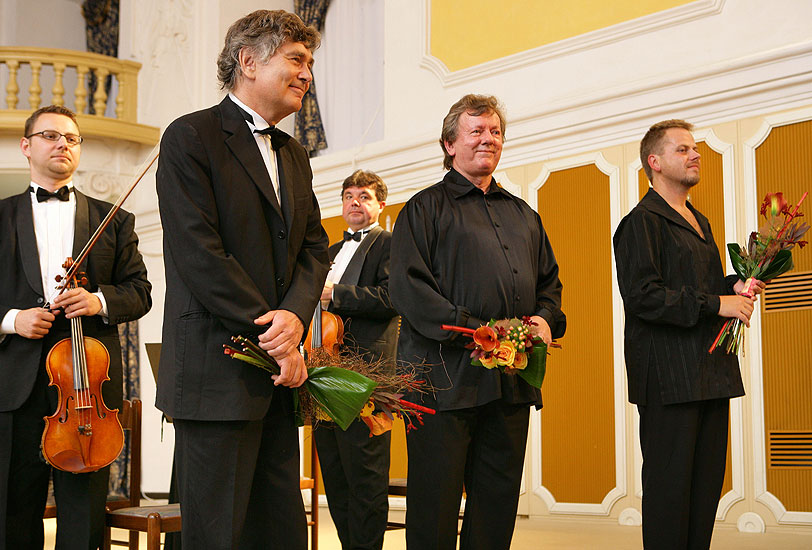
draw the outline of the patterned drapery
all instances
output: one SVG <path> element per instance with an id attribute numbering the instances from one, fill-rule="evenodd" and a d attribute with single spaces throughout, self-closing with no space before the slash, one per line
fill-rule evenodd
<path id="1" fill-rule="evenodd" d="M 317 100 L 315 82 L 311 82 L 310 88 L 303 98 L 302 108 L 295 116 L 294 136 L 308 152 L 311 157 L 316 155 L 318 151 L 327 148 L 326 137 Z M 331 0 L 294 0 L 294 6 L 295 10 L 305 24 L 315 27 L 320 33 L 323 29 L 327 10 Z"/>
<path id="2" fill-rule="evenodd" d="M 118 324 L 119 338 L 121 346 L 123 377 L 123 395 L 125 399 L 131 399 L 139 396 L 140 388 L 138 351 L 139 347 L 138 332 L 138 321 Z M 125 432 L 126 436 L 124 447 L 119 457 L 111 466 L 108 494 L 108 498 L 127 498 L 130 479 L 128 468 L 129 464 L 130 449 L 129 432 Z"/>
<path id="3" fill-rule="evenodd" d="M 119 27 L 119 0 L 83 0 L 82 11 L 86 25 L 86 44 L 88 52 L 96 53 L 116 57 L 118 53 Z M 91 72 L 88 76 L 88 89 L 90 101 L 88 101 L 88 114 L 96 114 L 93 99 L 97 86 L 97 79 L 95 74 Z M 111 89 L 112 77 L 108 76 L 105 82 L 105 91 L 108 97 Z M 101 116 L 105 113 L 97 113 Z"/>

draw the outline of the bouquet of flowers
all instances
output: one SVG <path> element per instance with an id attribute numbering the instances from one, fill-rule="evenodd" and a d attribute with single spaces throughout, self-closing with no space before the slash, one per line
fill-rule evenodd
<path id="1" fill-rule="evenodd" d="M 475 330 L 451 325 L 442 325 L 442 329 L 462 333 L 472 337 L 473 342 L 465 346 L 471 349 L 472 365 L 485 367 L 489 369 L 498 368 L 504 373 L 518 375 L 530 385 L 540 389 L 546 372 L 546 364 L 547 346 L 541 338 L 532 333 L 531 328 L 537 324 L 526 316 L 521 319 L 516 318 L 500 320 L 491 319 L 488 323 Z M 561 347 L 557 343 L 552 343 L 550 347 Z"/>
<path id="2" fill-rule="evenodd" d="M 736 242 L 727 245 L 733 268 L 741 280 L 746 281 L 740 294 L 753 298 L 754 294 L 752 289 L 755 281 L 768 281 L 789 271 L 793 266 L 791 249 L 796 245 L 803 247 L 807 242 L 800 240 L 810 227 L 808 223 L 799 223 L 794 219 L 803 216 L 799 207 L 809 193 L 805 192 L 793 210 L 781 193 L 767 193 L 760 209 L 760 213 L 766 220 L 758 230 L 751 233 L 747 248 L 742 248 Z M 738 353 L 743 335 L 743 324 L 738 318 L 730 318 L 724 325 L 708 351 L 710 353 L 720 346 L 728 353 Z"/>
<path id="3" fill-rule="evenodd" d="M 403 416 L 408 429 L 416 428 L 413 419 L 422 425 L 422 413 L 435 414 L 434 410 L 403 400 L 403 394 L 408 391 L 422 391 L 422 381 L 417 379 L 416 371 L 389 375 L 380 363 L 368 363 L 358 354 L 346 352 L 336 355 L 329 352 L 324 348 L 316 348 L 308 356 L 308 377 L 299 392 L 294 393 L 297 411 L 300 418 L 306 413 L 313 419 L 325 416 L 338 425 L 342 430 L 346 430 L 355 419 L 360 417 L 368 426 L 372 436 L 390 430 L 394 416 Z M 279 366 L 266 352 L 248 338 L 238 335 L 231 338 L 239 347 L 223 345 L 225 354 L 275 374 L 280 374 Z M 377 407 L 381 412 L 370 414 Z"/>

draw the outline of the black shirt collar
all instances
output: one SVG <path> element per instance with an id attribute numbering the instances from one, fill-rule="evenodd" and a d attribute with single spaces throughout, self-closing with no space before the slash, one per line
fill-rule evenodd
<path id="1" fill-rule="evenodd" d="M 454 198 L 459 198 L 470 193 L 475 192 L 488 195 L 499 194 L 508 195 L 507 191 L 500 186 L 492 175 L 490 186 L 487 193 L 483 193 L 479 188 L 474 185 L 461 174 L 452 168 L 444 178 L 444 182 L 448 187 L 451 193 Z"/>

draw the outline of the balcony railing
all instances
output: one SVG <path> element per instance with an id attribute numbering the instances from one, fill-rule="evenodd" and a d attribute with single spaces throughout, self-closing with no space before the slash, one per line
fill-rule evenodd
<path id="1" fill-rule="evenodd" d="M 35 109 L 48 104 L 64 105 L 77 113 L 83 135 L 118 138 L 148 144 L 158 143 L 159 128 L 137 124 L 137 80 L 140 63 L 87 52 L 27 47 L 0 47 L 0 77 L 5 85 L 5 109 L 0 109 L 0 130 L 20 131 L 25 120 Z M 96 88 L 91 95 L 88 86 L 89 74 L 96 75 Z M 104 89 L 108 75 L 112 77 L 111 98 Z M 21 87 L 27 91 L 21 98 Z M 43 86 L 51 89 L 43 94 Z M 95 114 L 89 114 L 91 104 Z"/>

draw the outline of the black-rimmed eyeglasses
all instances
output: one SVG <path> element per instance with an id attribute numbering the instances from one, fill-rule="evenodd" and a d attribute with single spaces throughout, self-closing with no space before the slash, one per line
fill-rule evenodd
<path id="1" fill-rule="evenodd" d="M 34 136 L 40 136 L 48 141 L 57 142 L 62 137 L 64 137 L 68 145 L 72 147 L 81 144 L 83 141 L 83 137 L 72 133 L 65 134 L 52 130 L 46 130 L 34 133 L 24 137 L 28 139 Z"/>

